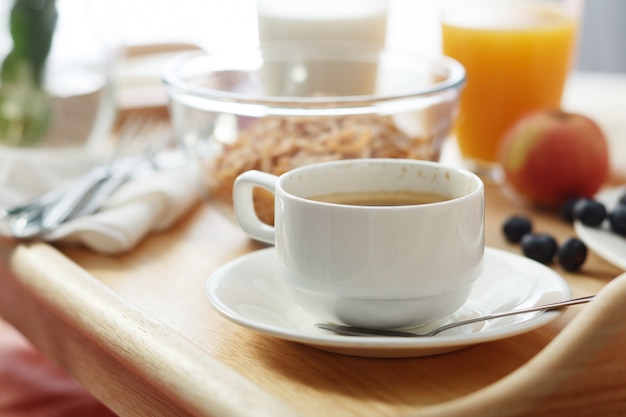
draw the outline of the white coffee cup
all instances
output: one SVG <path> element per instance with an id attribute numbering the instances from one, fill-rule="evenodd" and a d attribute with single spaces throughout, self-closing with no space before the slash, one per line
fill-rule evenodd
<path id="1" fill-rule="evenodd" d="M 481 272 L 484 249 L 484 186 L 481 180 L 471 172 L 433 162 L 402 159 L 353 159 L 313 164 L 292 170 L 279 177 L 259 171 L 248 171 L 238 177 L 234 186 L 234 201 L 235 213 L 242 229 L 252 238 L 276 245 L 278 277 L 286 282 L 293 293 L 295 302 L 319 319 L 373 328 L 399 328 L 417 325 L 444 318 L 457 310 L 466 302 L 474 282 Z M 316 201 L 310 197 L 334 194 L 370 193 L 377 195 L 382 192 L 386 197 L 391 193 L 435 193 L 447 196 L 447 200 L 424 204 L 381 206 L 354 205 Z M 275 227 L 262 223 L 255 214 L 253 203 L 253 190 L 256 186 L 263 188 L 275 194 Z"/>

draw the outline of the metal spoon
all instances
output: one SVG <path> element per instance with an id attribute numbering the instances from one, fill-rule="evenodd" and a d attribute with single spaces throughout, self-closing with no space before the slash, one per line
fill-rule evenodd
<path id="1" fill-rule="evenodd" d="M 416 333 L 408 331 L 391 330 L 383 329 L 374 329 L 350 326 L 326 322 L 314 324 L 317 328 L 328 330 L 340 335 L 352 336 L 405 337 L 429 337 L 434 336 L 446 330 L 473 323 L 520 314 L 539 311 L 545 312 L 560 309 L 567 306 L 578 304 L 587 303 L 593 300 L 595 295 L 589 296 L 526 308 L 490 314 L 444 325 L 430 331 L 422 333 Z"/>

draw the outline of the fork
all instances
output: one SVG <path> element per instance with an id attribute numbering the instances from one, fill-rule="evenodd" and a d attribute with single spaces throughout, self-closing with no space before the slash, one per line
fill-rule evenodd
<path id="1" fill-rule="evenodd" d="M 55 229 L 66 221 L 95 212 L 111 194 L 143 168 L 147 167 L 152 170 L 159 170 L 154 158 L 159 150 L 165 147 L 169 135 L 161 134 L 156 137 L 155 132 L 163 132 L 159 128 L 160 122 L 135 118 L 131 118 L 125 122 L 121 129 L 119 138 L 108 161 L 93 168 L 72 184 L 61 189 L 53 190 L 26 204 L 3 210 L 0 215 L 9 219 L 9 228 L 13 236 L 19 238 L 35 238 Z"/>
<path id="2" fill-rule="evenodd" d="M 155 136 L 156 127 L 158 122 L 151 120 L 146 121 L 133 119 L 124 125 L 119 141 L 109 162 L 103 167 L 105 171 L 98 182 L 98 173 L 96 172 L 96 181 L 93 186 L 82 193 L 78 190 L 75 196 L 66 196 L 67 201 L 65 205 L 58 204 L 52 207 L 46 215 L 42 224 L 47 229 L 53 228 L 66 221 L 95 212 L 109 196 L 130 179 L 138 174 L 142 168 L 146 166 L 152 171 L 160 169 L 155 161 L 156 153 L 165 147 L 165 140 L 169 137 L 163 134 Z"/>
<path id="3" fill-rule="evenodd" d="M 520 314 L 540 311 L 544 312 L 561 309 L 567 306 L 578 304 L 587 303 L 593 300 L 595 295 L 583 297 L 547 304 L 526 308 L 490 314 L 447 324 L 427 332 L 419 333 L 407 331 L 380 329 L 375 329 L 343 325 L 328 322 L 320 323 L 316 323 L 315 326 L 322 329 L 331 331 L 339 335 L 354 336 L 371 336 L 394 337 L 431 337 L 450 329 L 469 324 Z"/>

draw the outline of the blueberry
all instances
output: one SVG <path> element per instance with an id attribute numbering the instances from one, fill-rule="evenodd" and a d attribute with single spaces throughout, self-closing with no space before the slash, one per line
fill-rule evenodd
<path id="1" fill-rule="evenodd" d="M 571 224 L 574 220 L 574 206 L 579 200 L 579 198 L 574 198 L 566 200 L 561 206 L 560 209 L 560 217 L 566 222 Z"/>
<path id="2" fill-rule="evenodd" d="M 587 256 L 588 251 L 586 246 L 583 242 L 576 238 L 570 238 L 564 242 L 559 249 L 558 256 L 558 263 L 566 270 L 572 272 L 579 270 L 585 261 Z"/>
<path id="3" fill-rule="evenodd" d="M 528 233 L 521 240 L 522 251 L 526 257 L 533 259 L 544 264 L 548 264 L 551 263 L 558 250 L 558 246 L 556 240 L 550 235 L 542 233 Z"/>
<path id="4" fill-rule="evenodd" d="M 503 225 L 503 232 L 508 242 L 516 243 L 520 242 L 523 236 L 531 231 L 532 227 L 531 221 L 526 217 L 518 215 L 513 215 L 507 219 Z"/>
<path id="5" fill-rule="evenodd" d="M 574 204 L 573 211 L 574 219 L 580 220 L 585 226 L 596 227 L 600 226 L 607 216 L 607 211 L 605 206 L 601 203 L 591 199 L 581 199 Z"/>
<path id="6" fill-rule="evenodd" d="M 620 204 L 611 212 L 609 217 L 610 227 L 613 232 L 626 237 L 626 204 Z"/>

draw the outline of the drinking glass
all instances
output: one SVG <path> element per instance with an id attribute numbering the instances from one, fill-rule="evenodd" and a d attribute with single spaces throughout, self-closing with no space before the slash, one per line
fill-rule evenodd
<path id="1" fill-rule="evenodd" d="M 388 12 L 388 0 L 343 0 L 338 2 L 334 0 L 257 0 L 257 9 L 259 44 L 263 51 L 268 51 L 277 48 L 325 48 L 341 44 L 348 48 L 359 49 L 383 50 L 386 39 Z M 329 62 L 321 62 L 314 65 L 309 64 L 305 67 L 297 63 L 293 65 L 272 64 L 267 66 L 263 73 L 265 89 L 272 94 L 302 95 L 302 90 L 284 90 L 285 80 L 292 80 L 292 86 L 301 85 L 304 79 L 309 87 L 318 84 L 333 88 L 328 93 L 345 95 L 366 94 L 373 94 L 376 81 L 378 65 L 374 63 L 357 62 L 351 66 L 333 64 Z M 329 85 L 328 80 L 335 78 L 345 81 Z"/>
<path id="2" fill-rule="evenodd" d="M 311 42 L 352 42 L 361 47 L 371 47 L 375 49 L 380 49 L 384 48 L 387 28 L 388 0 L 318 0 L 314 1 L 304 0 L 257 0 L 259 39 L 261 47 L 265 48 L 277 43 L 288 43 L 305 44 Z"/>
<path id="3" fill-rule="evenodd" d="M 459 114 L 455 128 L 456 138 L 462 158 L 469 168 L 485 178 L 498 179 L 500 172 L 497 161 L 499 143 L 504 133 L 512 124 L 526 113 L 543 108 L 559 108 L 565 83 L 573 62 L 581 18 L 582 0 L 443 0 L 442 19 L 442 42 L 444 54 L 456 59 L 464 65 L 467 73 L 467 82 L 461 98 Z"/>
<path id="4" fill-rule="evenodd" d="M 78 0 L 6 0 L 0 4 L 0 147 L 4 155 L 8 152 L 26 155 L 38 150 L 47 155 L 51 152 L 70 150 L 96 150 L 107 137 L 115 119 L 114 76 L 117 55 L 119 51 L 117 41 L 108 34 L 116 31 L 110 26 L 111 10 L 110 3 L 103 0 L 92 0 L 85 2 Z"/>

